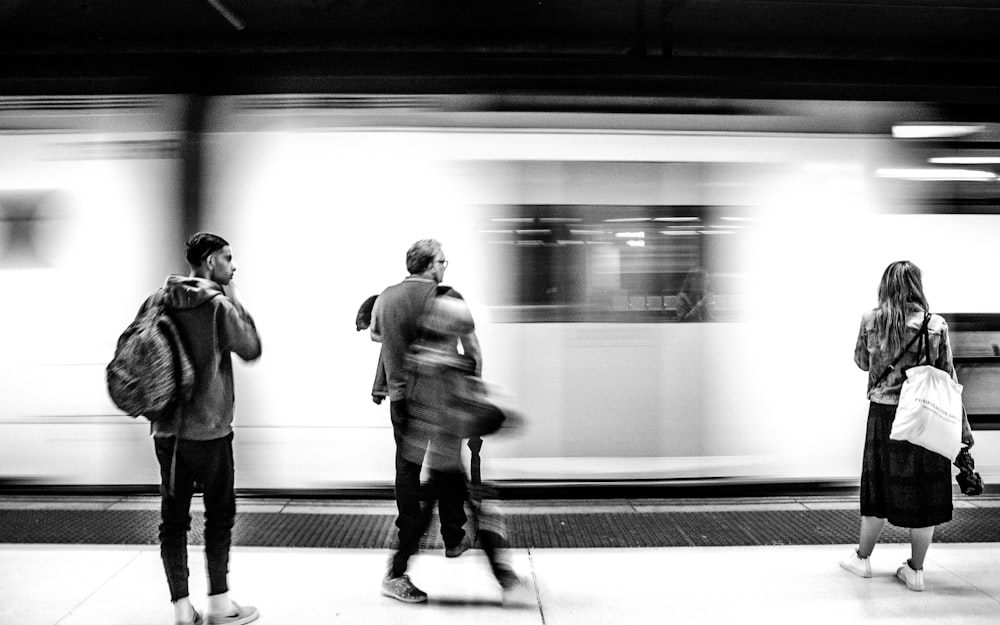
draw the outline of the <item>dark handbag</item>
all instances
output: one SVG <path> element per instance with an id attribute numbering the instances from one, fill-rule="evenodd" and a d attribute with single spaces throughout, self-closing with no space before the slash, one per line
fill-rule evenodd
<path id="1" fill-rule="evenodd" d="M 492 434 L 499 430 L 504 424 L 506 417 L 505 413 L 491 400 L 485 384 L 482 379 L 472 373 L 459 373 L 455 380 L 455 392 L 450 406 L 454 430 L 460 433 L 463 438 L 480 437 Z"/>
<path id="2" fill-rule="evenodd" d="M 962 493 L 968 496 L 976 496 L 982 494 L 984 487 L 983 481 L 979 473 L 975 471 L 975 462 L 968 448 L 963 447 L 953 464 L 960 470 L 956 476 L 956 480 Z"/>
<path id="3" fill-rule="evenodd" d="M 407 369 L 406 400 L 413 414 L 418 415 L 444 432 L 460 438 L 480 437 L 494 433 L 504 425 L 506 414 L 491 399 L 485 382 L 475 374 L 475 364 L 472 359 L 459 354 L 430 349 L 418 343 L 406 356 Z"/>

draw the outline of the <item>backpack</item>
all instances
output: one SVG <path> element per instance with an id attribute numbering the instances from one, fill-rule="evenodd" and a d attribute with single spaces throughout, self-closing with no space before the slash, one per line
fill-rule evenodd
<path id="1" fill-rule="evenodd" d="M 190 400 L 195 382 L 194 367 L 174 321 L 170 316 L 163 301 L 162 289 L 119 337 L 114 357 L 105 369 L 109 396 L 119 408 L 133 417 L 144 416 L 151 422 L 170 416 L 169 411 L 176 407 L 178 401 Z"/>

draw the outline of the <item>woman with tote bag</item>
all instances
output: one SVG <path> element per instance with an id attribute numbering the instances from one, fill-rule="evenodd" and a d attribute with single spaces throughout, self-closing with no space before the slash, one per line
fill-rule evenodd
<path id="1" fill-rule="evenodd" d="M 956 379 L 946 320 L 941 316 L 929 313 L 919 268 L 908 260 L 889 264 L 883 274 L 878 293 L 878 308 L 863 314 L 855 350 L 855 363 L 869 373 L 867 394 L 870 404 L 863 458 L 860 499 L 861 519 L 859 546 L 841 562 L 841 567 L 862 577 L 872 577 L 870 557 L 887 519 L 893 525 L 909 528 L 911 557 L 898 568 L 895 576 L 912 591 L 924 590 L 923 565 L 936 525 L 952 519 L 951 459 L 904 440 L 891 440 L 890 435 L 906 370 L 919 364 L 929 364 Z M 970 427 L 963 410 L 962 423 L 962 444 L 971 447 L 973 443 Z M 922 330 L 926 322 L 927 341 L 911 341 Z"/>

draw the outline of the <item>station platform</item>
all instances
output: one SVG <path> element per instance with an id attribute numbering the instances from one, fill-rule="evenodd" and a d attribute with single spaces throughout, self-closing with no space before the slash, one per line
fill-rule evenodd
<path id="1" fill-rule="evenodd" d="M 473 549 L 457 559 L 446 559 L 434 526 L 410 567 L 411 579 L 431 596 L 428 604 L 408 605 L 379 595 L 391 538 L 394 504 L 390 501 L 239 500 L 231 563 L 230 587 L 235 601 L 259 607 L 262 623 L 474 623 L 563 625 L 585 623 L 996 623 L 1000 622 L 1000 497 L 955 498 L 955 520 L 940 527 L 925 564 L 925 592 L 912 592 L 894 578 L 895 570 L 909 556 L 905 530 L 889 526 L 872 558 L 874 578 L 861 580 L 837 566 L 855 543 L 858 519 L 857 498 L 845 497 L 502 502 L 509 521 L 512 564 L 531 584 L 517 601 L 504 603 L 481 550 Z M 156 542 L 157 497 L 0 497 L 0 623 L 39 625 L 172 624 L 172 614 Z M 192 598 L 199 611 L 205 608 L 206 583 L 200 537 L 201 515 L 196 513 L 192 525 L 190 556 Z"/>

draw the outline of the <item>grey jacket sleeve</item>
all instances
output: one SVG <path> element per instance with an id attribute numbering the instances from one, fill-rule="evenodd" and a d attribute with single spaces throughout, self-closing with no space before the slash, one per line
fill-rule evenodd
<path id="1" fill-rule="evenodd" d="M 854 359 L 857 366 L 864 371 L 868 371 L 870 366 L 869 361 L 869 354 L 867 344 L 867 320 L 862 318 L 855 348 Z"/>
<path id="2" fill-rule="evenodd" d="M 245 361 L 252 361 L 258 359 L 262 353 L 261 341 L 252 317 L 241 305 L 224 296 L 215 298 L 221 302 L 219 310 L 220 328 L 219 336 L 222 343 L 221 347 L 236 354 Z"/>

